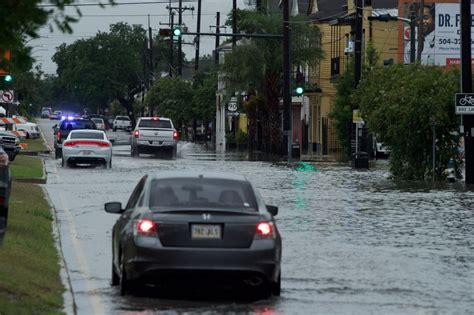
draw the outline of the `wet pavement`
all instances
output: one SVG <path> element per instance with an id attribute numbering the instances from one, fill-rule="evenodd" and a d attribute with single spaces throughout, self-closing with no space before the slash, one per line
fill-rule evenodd
<path id="1" fill-rule="evenodd" d="M 223 313 L 294 314 L 472 314 L 474 307 L 474 190 L 466 189 L 462 183 L 444 183 L 434 184 L 426 182 L 395 183 L 390 180 L 386 161 L 377 161 L 376 167 L 366 171 L 354 171 L 347 165 L 324 163 L 251 162 L 243 160 L 241 153 L 218 156 L 199 145 L 180 142 L 177 160 L 163 160 L 145 156 L 131 159 L 128 147 L 124 144 L 114 147 L 113 168 L 61 168 L 60 160 L 48 159 L 46 163 L 48 183 L 44 185 L 56 210 L 59 227 L 61 245 L 69 278 L 65 278 L 72 290 L 65 295 L 68 313 L 73 313 L 73 300 L 78 314 L 219 314 Z M 104 212 L 103 203 L 111 201 L 126 202 L 137 182 L 146 173 L 163 170 L 210 170 L 243 173 L 256 184 L 267 203 L 280 207 L 277 221 L 283 240 L 282 281 L 282 297 L 253 301 L 244 301 L 230 297 L 214 297 L 194 298 L 175 296 L 121 297 L 117 288 L 110 286 L 111 260 L 111 227 L 118 217 Z M 51 121 L 40 120 L 41 127 L 52 141 Z M 126 140 L 130 134 L 117 132 L 117 136 Z"/>

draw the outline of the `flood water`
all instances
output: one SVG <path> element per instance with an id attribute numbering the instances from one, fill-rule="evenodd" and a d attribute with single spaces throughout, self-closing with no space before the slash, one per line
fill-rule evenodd
<path id="1" fill-rule="evenodd" d="M 107 314 L 196 314 L 246 313 L 270 314 L 472 314 L 474 310 L 474 189 L 467 189 L 463 183 L 393 182 L 390 178 L 387 161 L 379 161 L 369 170 L 353 170 L 349 165 L 333 163 L 316 163 L 244 161 L 241 153 L 218 156 L 195 144 L 180 144 L 178 160 L 161 160 L 145 155 L 137 159 L 129 157 L 129 148 L 120 146 L 114 148 L 114 165 L 112 169 L 62 169 L 59 160 L 47 160 L 48 182 L 45 186 L 56 208 L 65 257 L 78 314 L 102 313 Z M 162 170 L 203 170 L 226 171 L 244 174 L 257 185 L 266 203 L 279 206 L 279 213 L 276 220 L 283 239 L 282 278 L 282 297 L 253 301 L 241 301 L 230 298 L 226 299 L 176 297 L 121 297 L 116 287 L 110 287 L 111 229 L 117 217 L 103 212 L 103 203 L 110 201 L 126 202 L 138 180 L 145 174 Z M 71 296 L 68 291 L 66 298 L 71 305 Z"/>

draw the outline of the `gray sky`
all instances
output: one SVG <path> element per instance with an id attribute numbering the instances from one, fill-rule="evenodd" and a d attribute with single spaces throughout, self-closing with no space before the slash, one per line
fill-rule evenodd
<path id="1" fill-rule="evenodd" d="M 108 31 L 110 24 L 123 21 L 129 24 L 142 24 L 146 29 L 148 25 L 148 13 L 150 17 L 151 25 L 155 36 L 160 28 L 166 28 L 165 24 L 160 27 L 159 23 L 169 23 L 167 0 L 155 0 L 167 3 L 122 5 L 102 8 L 94 6 L 80 7 L 83 16 L 78 23 L 73 24 L 73 34 L 64 34 L 55 29 L 52 33 L 47 25 L 40 32 L 41 38 L 29 41 L 27 45 L 33 47 L 32 54 L 42 66 L 43 71 L 49 74 L 56 74 L 56 64 L 50 60 L 57 46 L 64 42 L 71 43 L 79 39 L 92 37 L 99 31 Z M 221 25 L 225 22 L 227 14 L 232 10 L 232 0 L 202 0 L 201 32 L 211 32 L 210 25 L 215 25 L 216 19 L 216 11 L 221 13 Z M 183 7 L 195 7 L 194 14 L 190 11 L 184 11 L 182 20 L 190 32 L 196 31 L 197 17 L 197 1 L 183 0 Z M 215 37 L 201 37 L 200 55 L 211 54 L 215 44 Z M 183 50 L 189 60 L 195 57 L 194 45 L 183 45 Z M 243 0 L 237 0 L 238 9 L 249 8 Z M 115 2 L 145 2 L 154 0 L 116 0 Z M 91 3 L 98 2 L 97 0 L 78 0 L 77 3 Z M 75 9 L 68 7 L 67 14 L 75 15 Z M 183 41 L 192 42 L 192 36 L 185 36 Z M 178 0 L 172 0 L 172 7 L 178 7 Z M 177 16 L 175 16 L 175 24 L 177 21 Z"/>

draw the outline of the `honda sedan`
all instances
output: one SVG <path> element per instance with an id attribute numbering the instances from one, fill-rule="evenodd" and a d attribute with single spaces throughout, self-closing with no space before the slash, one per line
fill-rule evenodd
<path id="1" fill-rule="evenodd" d="M 112 143 L 108 140 L 104 131 L 98 130 L 93 130 L 80 129 L 76 130 L 72 130 L 62 145 L 62 166 L 65 167 L 71 164 L 103 164 L 111 169 L 112 165 Z"/>
<path id="2" fill-rule="evenodd" d="M 280 294 L 280 285 L 281 238 L 274 220 L 278 207 L 266 205 L 254 186 L 243 176 L 227 173 L 201 172 L 197 173 L 161 172 L 145 176 L 139 181 L 124 208 L 120 202 L 105 203 L 105 212 L 121 214 L 113 227 L 112 240 L 112 285 L 120 285 L 120 294 L 124 295 L 140 287 L 147 285 L 169 288 L 181 284 L 188 286 L 192 282 L 203 287 L 210 284 L 217 287 L 224 286 L 231 289 L 242 289 L 266 296 Z"/>

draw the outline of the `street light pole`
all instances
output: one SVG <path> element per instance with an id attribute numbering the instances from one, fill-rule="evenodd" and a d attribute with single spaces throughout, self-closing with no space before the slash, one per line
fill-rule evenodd
<path id="1" fill-rule="evenodd" d="M 283 10 L 283 110 L 283 131 L 284 135 L 283 140 L 287 145 L 288 159 L 291 159 L 291 147 L 292 135 L 290 134 L 291 128 L 291 107 L 290 84 L 290 41 L 289 18 L 289 0 L 282 0 Z"/>
<path id="2" fill-rule="evenodd" d="M 460 0 L 461 26 L 461 93 L 472 93 L 472 88 L 471 47 L 471 0 Z M 474 184 L 474 115 L 463 115 L 465 146 L 465 180 L 466 184 Z"/>

